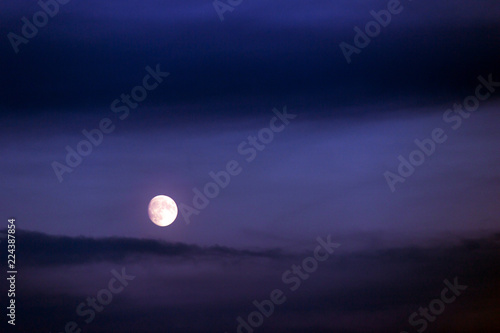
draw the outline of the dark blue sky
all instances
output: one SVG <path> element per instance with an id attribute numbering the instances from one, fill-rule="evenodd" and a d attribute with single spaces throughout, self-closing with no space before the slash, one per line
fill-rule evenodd
<path id="1" fill-rule="evenodd" d="M 274 103 L 293 103 L 297 107 L 307 109 L 314 105 L 324 109 L 324 114 L 331 114 L 331 107 L 364 103 L 379 103 L 381 99 L 399 104 L 421 104 L 435 101 L 444 102 L 465 92 L 474 85 L 478 73 L 498 72 L 499 8 L 495 1 L 468 2 L 464 1 L 416 1 L 402 3 L 403 11 L 393 17 L 390 24 L 348 65 L 339 46 L 341 42 L 353 43 L 355 26 L 363 28 L 372 18 L 370 10 L 378 11 L 387 8 L 387 1 L 319 1 L 313 4 L 296 1 L 280 1 L 276 2 L 256 1 L 243 3 L 230 12 L 225 13 L 226 19 L 221 23 L 210 1 L 128 2 L 87 2 L 70 1 L 27 44 L 20 44 L 17 55 L 6 37 L 0 45 L 3 62 L 10 64 L 4 67 L 1 106 L 32 113 L 32 107 L 76 107 L 105 106 L 118 95 L 134 86 L 141 78 L 145 66 L 159 63 L 172 75 L 160 91 L 148 98 L 148 103 L 163 105 L 216 103 L 216 113 L 230 115 L 255 112 L 250 105 Z M 1 34 L 5 36 L 10 32 L 20 34 L 23 16 L 31 17 L 39 8 L 34 1 L 3 2 Z"/>
<path id="2" fill-rule="evenodd" d="M 498 305 L 500 211 L 499 104 L 500 88 L 500 5 L 495 1 L 401 1 L 401 10 L 348 64 L 339 43 L 355 44 L 355 27 L 364 28 L 373 18 L 369 11 L 385 10 L 391 1 L 243 1 L 220 19 L 211 1 L 70 1 L 16 52 L 9 41 L 9 33 L 22 35 L 23 17 L 30 19 L 40 8 L 36 1 L 11 1 L 0 3 L 1 121 L 0 145 L 1 203 L 3 218 L 16 217 L 18 229 L 18 325 L 7 332 L 61 332 L 67 322 L 75 320 L 83 332 L 237 332 L 238 316 L 246 317 L 256 308 L 251 302 L 268 298 L 273 288 L 286 290 L 287 301 L 254 332 L 418 332 L 407 318 L 439 296 L 445 281 L 455 279 L 469 287 L 434 321 L 428 323 L 427 332 L 499 332 Z M 161 229 L 148 219 L 147 204 L 157 194 L 169 195 L 179 204 L 194 207 L 193 194 L 212 180 L 210 173 L 226 169 L 229 162 L 235 160 L 242 171 L 187 223 L 181 214 L 172 225 Z M 291 266 L 312 255 L 319 237 L 329 237 L 341 246 L 296 290 L 291 293 L 281 277 Z M 90 296 L 95 296 L 123 266 L 135 278 L 87 325 L 75 309 Z M 67 162 L 68 149 L 78 151 L 87 138 L 83 132 L 98 129 L 108 128 L 76 166 Z M 386 172 L 401 177 L 401 159 L 414 161 L 420 154 L 425 160 L 392 189 Z M 274 126 L 281 126 L 261 149 L 248 142 Z M 443 143 L 428 143 L 437 129 L 447 138 Z M 483 96 L 474 112 L 465 111 L 476 96 Z M 126 95 L 139 95 L 141 90 L 147 93 L 143 101 L 126 100 Z M 4 242 L 1 238 L 2 270 L 5 265 Z M 53 163 L 70 169 L 58 174 Z M 276 115 L 291 114 L 287 120 Z"/>

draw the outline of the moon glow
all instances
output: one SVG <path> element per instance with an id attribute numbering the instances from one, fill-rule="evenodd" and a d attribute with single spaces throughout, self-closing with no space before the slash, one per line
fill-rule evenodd
<path id="1" fill-rule="evenodd" d="M 159 195 L 152 198 L 150 202 L 148 208 L 148 214 L 151 221 L 157 225 L 162 227 L 167 226 L 174 222 L 176 218 L 178 213 L 178 209 L 176 204 L 174 200 L 167 196 L 163 195 Z"/>

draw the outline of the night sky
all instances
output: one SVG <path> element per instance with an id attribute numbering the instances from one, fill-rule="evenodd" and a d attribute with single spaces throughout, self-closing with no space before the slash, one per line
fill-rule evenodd
<path id="1" fill-rule="evenodd" d="M 251 0 L 157 1 L 8 0 L 0 3 L 0 124 L 1 213 L 0 234 L 2 332 L 110 332 L 325 333 L 500 332 L 500 131 L 500 2 L 492 0 L 276 1 Z M 8 323 L 7 219 L 16 218 L 16 326 Z M 173 197 L 180 211 L 174 224 L 159 228 L 147 217 L 149 200 L 160 194 Z"/>

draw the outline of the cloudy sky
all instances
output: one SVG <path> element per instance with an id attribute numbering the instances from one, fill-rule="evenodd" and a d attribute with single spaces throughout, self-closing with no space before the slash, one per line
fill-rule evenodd
<path id="1" fill-rule="evenodd" d="M 16 326 L 8 325 L 4 313 L 2 323 L 9 332 L 64 332 L 66 324 L 76 332 L 345 332 L 499 332 L 500 168 L 498 123 L 500 100 L 500 5 L 495 1 L 402 1 L 388 23 L 347 61 L 339 44 L 357 45 L 357 27 L 363 30 L 376 13 L 395 5 L 394 1 L 244 1 L 219 15 L 211 1 L 70 1 L 65 4 L 47 1 L 54 14 L 28 38 L 34 14 L 42 10 L 37 1 L 10 1 L 0 4 L 1 109 L 0 166 L 3 193 L 1 203 L 4 233 L 9 217 L 16 217 L 17 243 Z M 176 222 L 161 229 L 148 219 L 148 202 L 159 193 L 173 197 L 180 209 Z M 204 208 L 196 208 L 195 195 L 233 160 L 241 170 Z M 307 262 L 328 239 L 338 245 L 325 261 L 320 261 L 295 290 L 287 272 Z M 278 288 L 285 299 L 258 327 L 242 326 L 257 309 L 253 302 L 263 302 Z M 67 152 L 84 147 L 85 133 L 109 128 L 73 166 Z M 116 287 L 111 281 L 124 284 L 108 303 L 93 311 L 86 301 Z M 449 284 L 468 286 L 451 302 L 438 301 Z M 445 303 L 445 310 L 425 320 L 419 309 Z M 6 271 L 7 243 L 0 237 L 2 271 Z M 8 283 L 2 278 L 2 309 L 7 306 Z M 141 90 L 148 95 L 134 100 Z M 252 137 L 262 141 L 252 147 Z M 197 211 L 190 215 L 185 206 Z"/>

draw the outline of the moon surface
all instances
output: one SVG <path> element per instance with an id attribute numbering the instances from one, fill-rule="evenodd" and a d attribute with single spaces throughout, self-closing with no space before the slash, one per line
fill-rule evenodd
<path id="1" fill-rule="evenodd" d="M 178 213 L 178 209 L 176 204 L 174 200 L 168 196 L 162 195 L 158 195 L 151 199 L 148 208 L 148 215 L 152 222 L 159 226 L 164 227 L 169 225 L 174 222 L 176 218 Z"/>

